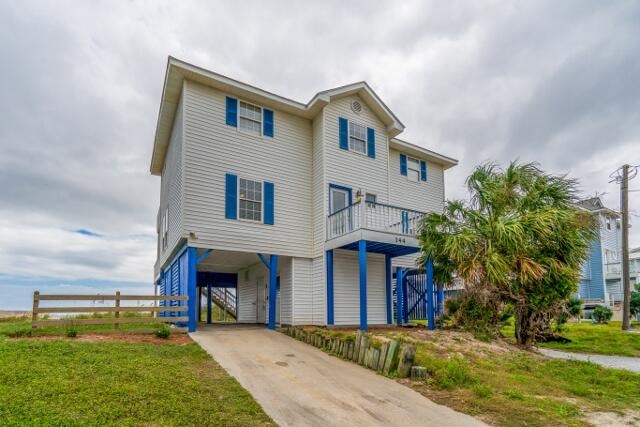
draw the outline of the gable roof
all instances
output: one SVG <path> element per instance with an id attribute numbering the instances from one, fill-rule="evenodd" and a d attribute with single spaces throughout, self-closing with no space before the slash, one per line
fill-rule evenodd
<path id="1" fill-rule="evenodd" d="M 577 202 L 576 205 L 591 212 L 596 213 L 606 213 L 614 217 L 620 217 L 620 214 L 617 212 L 604 206 L 600 197 L 597 196 L 586 199 Z"/>
<path id="2" fill-rule="evenodd" d="M 255 102 L 265 106 L 308 118 L 313 118 L 326 105 L 333 100 L 346 96 L 358 94 L 387 127 L 387 131 L 392 138 L 404 130 L 404 126 L 367 83 L 363 81 L 319 92 L 306 104 L 301 103 L 225 76 L 193 65 L 170 56 L 168 60 L 155 135 L 150 170 L 152 174 L 159 175 L 162 169 L 178 104 L 180 100 L 183 80 L 188 79 L 227 92 L 232 93 L 249 101 Z"/>

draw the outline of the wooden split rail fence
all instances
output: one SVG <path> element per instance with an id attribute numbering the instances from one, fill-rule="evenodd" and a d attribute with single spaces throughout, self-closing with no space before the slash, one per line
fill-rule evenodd
<path id="1" fill-rule="evenodd" d="M 51 326 L 66 326 L 112 324 L 116 327 L 120 324 L 147 323 L 169 323 L 188 322 L 188 316 L 180 315 L 188 311 L 187 305 L 177 306 L 160 306 L 156 304 L 152 306 L 121 306 L 121 301 L 149 301 L 153 302 L 166 301 L 188 301 L 188 296 L 123 295 L 118 292 L 114 294 L 80 295 L 41 295 L 37 290 L 33 296 L 32 328 Z M 84 306 L 40 307 L 40 301 L 114 301 L 114 306 Z M 112 314 L 114 316 L 85 318 L 70 317 L 58 319 L 39 319 L 39 314 L 64 314 L 68 315 L 81 314 Z M 150 313 L 150 316 L 119 316 L 127 313 Z M 172 316 L 156 316 L 159 312 L 177 314 Z"/>

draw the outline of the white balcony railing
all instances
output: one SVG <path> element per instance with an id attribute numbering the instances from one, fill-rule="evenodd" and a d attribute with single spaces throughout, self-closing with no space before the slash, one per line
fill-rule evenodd
<path id="1" fill-rule="evenodd" d="M 328 216 L 327 221 L 327 241 L 359 229 L 364 229 L 387 232 L 401 235 L 414 237 L 418 234 L 421 221 L 425 213 L 409 209 L 384 204 L 360 201 Z"/>

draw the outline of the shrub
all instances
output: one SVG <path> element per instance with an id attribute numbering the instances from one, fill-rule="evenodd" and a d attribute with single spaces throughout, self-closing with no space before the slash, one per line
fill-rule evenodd
<path id="1" fill-rule="evenodd" d="M 78 333 L 78 331 L 76 328 L 72 327 L 66 329 L 66 336 L 70 338 L 74 338 L 77 337 Z"/>
<path id="2" fill-rule="evenodd" d="M 445 306 L 448 314 L 453 320 L 454 325 L 469 331 L 477 338 L 485 341 L 500 335 L 500 329 L 504 322 L 510 318 L 512 313 L 496 296 L 484 291 L 472 290 L 465 290 L 458 297 L 446 300 Z"/>
<path id="3" fill-rule="evenodd" d="M 613 315 L 613 311 L 607 306 L 600 305 L 595 307 L 592 313 L 592 317 L 595 322 L 601 324 L 606 324 L 611 319 Z"/>
<path id="4" fill-rule="evenodd" d="M 162 339 L 167 339 L 170 337 L 171 333 L 170 327 L 164 326 L 155 331 L 155 336 Z"/>

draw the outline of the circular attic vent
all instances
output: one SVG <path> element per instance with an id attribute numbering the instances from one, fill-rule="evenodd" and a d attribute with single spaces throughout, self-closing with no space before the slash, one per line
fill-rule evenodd
<path id="1" fill-rule="evenodd" d="M 351 107 L 352 111 L 359 114 L 362 110 L 362 106 L 359 101 L 354 101 L 351 103 Z"/>

